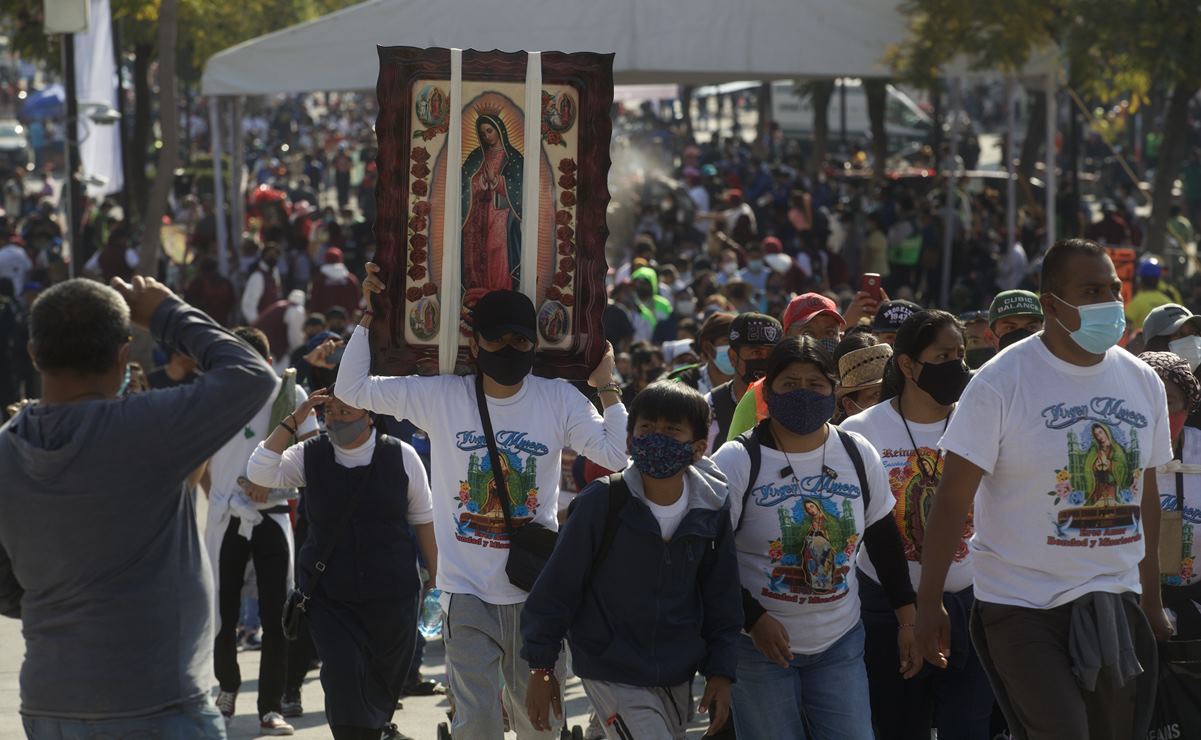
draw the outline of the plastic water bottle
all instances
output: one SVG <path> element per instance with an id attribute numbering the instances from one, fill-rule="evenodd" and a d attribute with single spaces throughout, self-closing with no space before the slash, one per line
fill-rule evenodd
<path id="1" fill-rule="evenodd" d="M 443 617 L 443 612 L 439 600 L 441 593 L 437 588 L 429 590 L 424 597 L 419 626 L 419 632 L 424 638 L 429 639 L 437 637 L 441 634 Z"/>

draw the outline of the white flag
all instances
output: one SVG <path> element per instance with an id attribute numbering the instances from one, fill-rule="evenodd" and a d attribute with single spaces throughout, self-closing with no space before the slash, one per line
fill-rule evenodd
<path id="1" fill-rule="evenodd" d="M 90 110 L 84 103 L 100 103 L 117 108 L 117 72 L 114 54 L 110 5 L 109 0 L 91 0 L 91 14 L 89 32 L 74 35 L 76 81 L 80 115 L 76 127 L 76 140 L 80 142 L 81 176 L 107 180 L 104 185 L 88 185 L 87 194 L 94 198 L 121 191 L 123 187 L 122 153 L 119 124 L 103 125 L 94 123 L 89 116 Z"/>

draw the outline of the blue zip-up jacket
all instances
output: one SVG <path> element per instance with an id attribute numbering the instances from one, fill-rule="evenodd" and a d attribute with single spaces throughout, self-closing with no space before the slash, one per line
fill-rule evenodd
<path id="1" fill-rule="evenodd" d="M 582 492 L 568 521 L 562 526 L 554 552 L 527 599 L 522 616 L 523 656 L 533 668 L 554 668 L 565 635 L 572 650 L 574 672 L 582 678 L 647 687 L 669 687 L 690 681 L 696 673 L 735 679 L 736 643 L 743 621 L 740 586 L 725 478 L 706 457 L 686 471 L 684 495 L 689 497 L 688 510 L 670 542 L 663 542 L 658 524 L 646 502 L 640 473 L 632 464 L 622 473 L 631 495 L 619 514 L 619 524 L 610 550 L 596 573 L 589 572 L 603 534 L 608 507 L 608 480 L 596 481 Z"/>

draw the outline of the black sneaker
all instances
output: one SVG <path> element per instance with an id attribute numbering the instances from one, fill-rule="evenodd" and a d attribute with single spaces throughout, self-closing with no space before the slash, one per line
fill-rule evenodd
<path id="1" fill-rule="evenodd" d="M 296 718 L 304 715 L 300 692 L 285 692 L 281 702 L 281 714 L 286 718 Z"/>
<path id="2" fill-rule="evenodd" d="M 381 740 L 414 740 L 414 739 L 400 732 L 395 723 L 391 723 L 384 728 L 381 736 Z"/>

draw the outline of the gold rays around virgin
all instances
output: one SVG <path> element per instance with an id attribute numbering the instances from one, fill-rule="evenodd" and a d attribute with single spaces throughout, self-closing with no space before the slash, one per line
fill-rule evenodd
<path id="1" fill-rule="evenodd" d="M 498 114 L 507 131 L 509 141 L 524 157 L 524 116 L 521 110 L 508 95 L 494 90 L 488 90 L 471 99 L 463 106 L 462 119 L 462 150 L 460 156 L 460 167 L 466 160 L 469 154 L 480 145 L 476 131 L 476 122 L 479 116 L 478 109 L 499 110 Z M 513 87 L 513 94 L 523 95 L 524 85 L 500 85 L 494 87 Z"/>

